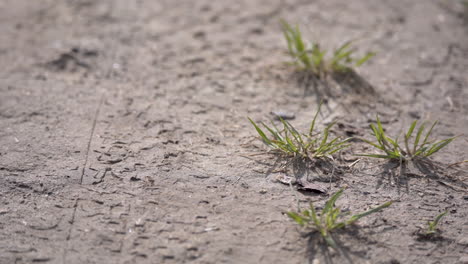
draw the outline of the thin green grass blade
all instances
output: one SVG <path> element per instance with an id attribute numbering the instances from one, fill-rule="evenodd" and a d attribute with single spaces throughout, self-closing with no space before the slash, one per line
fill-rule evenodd
<path id="1" fill-rule="evenodd" d="M 328 155 L 333 155 L 333 154 L 338 152 L 350 146 L 350 144 L 345 144 L 347 145 L 342 145 L 342 146 L 329 151 L 328 150 Z"/>
<path id="2" fill-rule="evenodd" d="M 314 44 L 312 49 L 312 53 L 311 53 L 314 65 L 317 69 L 318 70 L 322 65 L 324 61 L 324 57 L 326 53 L 326 51 L 324 50 L 322 51 L 319 46 L 320 45 Z"/>
<path id="3" fill-rule="evenodd" d="M 398 149 L 400 148 L 398 142 L 397 144 L 397 140 L 393 140 L 393 139 L 387 136 L 385 136 L 384 139 L 391 144 L 394 148 L 394 149 Z"/>
<path id="4" fill-rule="evenodd" d="M 394 201 L 389 201 L 377 207 L 362 213 L 354 215 L 348 220 L 346 221 L 346 225 L 348 225 L 352 224 L 361 218 L 371 214 L 379 211 L 385 208 L 390 206 L 393 202 Z"/>
<path id="5" fill-rule="evenodd" d="M 424 146 L 426 147 L 422 147 L 417 150 L 413 155 L 415 157 L 420 155 L 426 151 L 429 147 L 430 146 Z"/>
<path id="6" fill-rule="evenodd" d="M 293 31 L 292 27 L 284 20 L 281 19 L 280 22 L 282 25 L 283 29 L 283 33 L 285 38 L 287 42 L 288 50 L 291 55 L 294 56 L 294 51 L 292 47 L 292 43 L 293 41 L 291 36 Z"/>
<path id="7" fill-rule="evenodd" d="M 379 140 L 380 134 L 378 130 L 377 129 L 374 124 L 370 124 L 370 127 L 373 133 L 374 137 L 376 137 L 377 140 Z"/>
<path id="8" fill-rule="evenodd" d="M 377 116 L 377 128 L 375 129 L 375 133 L 377 133 L 377 139 L 380 145 L 384 150 L 387 153 L 389 153 L 388 147 L 389 149 L 390 145 L 388 141 L 388 137 L 386 136 L 382 126 Z M 391 138 L 390 141 L 392 141 Z"/>
<path id="9" fill-rule="evenodd" d="M 452 137 L 452 138 L 442 140 L 434 144 L 434 145 L 423 155 L 427 157 L 432 155 L 437 152 L 441 149 L 443 148 L 453 141 L 456 137 Z"/>
<path id="10" fill-rule="evenodd" d="M 344 52 L 334 56 L 332 60 L 332 64 L 337 64 L 344 59 L 351 57 L 349 56 L 355 51 L 350 50 L 346 52 Z"/>
<path id="11" fill-rule="evenodd" d="M 335 208 L 332 215 L 330 225 L 331 223 L 330 227 L 333 227 L 331 226 L 335 225 L 337 219 L 341 213 L 341 209 L 339 208 Z"/>
<path id="12" fill-rule="evenodd" d="M 311 140 L 305 145 L 305 149 L 308 149 L 314 146 L 315 146 L 316 142 L 317 144 L 318 138 L 314 138 L 316 139 Z"/>
<path id="13" fill-rule="evenodd" d="M 324 221 L 324 226 L 325 226 L 327 230 L 328 228 L 329 227 L 332 220 L 333 211 L 337 208 L 333 208 L 335 209 L 332 209 L 332 211 L 325 214 L 324 215 L 322 211 L 322 215 L 325 220 Z"/>
<path id="14" fill-rule="evenodd" d="M 331 124 L 324 129 L 323 134 L 322 140 L 319 146 L 319 149 L 323 148 L 325 146 L 328 139 L 329 133 L 329 129 L 333 124 L 333 123 Z"/>
<path id="15" fill-rule="evenodd" d="M 275 142 L 277 145 L 279 149 L 288 154 L 293 154 L 295 152 L 294 149 L 293 150 L 289 144 L 286 139 L 283 141 L 277 141 Z"/>
<path id="16" fill-rule="evenodd" d="M 362 156 L 376 158 L 389 159 L 393 159 L 394 157 L 395 156 L 387 155 L 371 154 L 355 154 L 355 156 Z"/>
<path id="17" fill-rule="evenodd" d="M 296 153 L 298 152 L 298 148 L 297 147 L 291 139 L 291 138 L 287 136 L 285 137 L 287 144 L 288 142 L 288 145 L 291 150 L 291 151 Z"/>
<path id="18" fill-rule="evenodd" d="M 413 153 L 409 146 L 409 140 L 405 135 L 404 140 L 406 150 L 406 154 L 409 156 L 412 156 L 412 152 Z"/>
<path id="19" fill-rule="evenodd" d="M 377 121 L 378 131 L 379 131 L 381 135 L 385 135 L 381 122 L 378 116 L 377 117 Z"/>
<path id="20" fill-rule="evenodd" d="M 281 23 L 284 30 L 288 32 L 293 32 L 293 29 L 290 24 L 283 19 L 280 19 L 280 23 Z"/>
<path id="21" fill-rule="evenodd" d="M 301 226 L 304 226 L 305 224 L 304 218 L 298 214 L 293 212 L 287 212 L 286 214 L 293 220 L 298 224 Z"/>
<path id="22" fill-rule="evenodd" d="M 374 143 L 368 140 L 362 138 L 358 138 L 368 144 L 373 146 L 374 147 L 383 151 L 385 151 L 385 149 L 381 146 Z"/>
<path id="23" fill-rule="evenodd" d="M 331 231 L 336 228 L 339 228 L 337 224 L 337 220 L 338 218 L 341 214 L 341 209 L 339 208 L 335 208 L 332 213 L 329 221 L 327 227 L 328 230 Z"/>
<path id="24" fill-rule="evenodd" d="M 385 135 L 381 122 L 378 116 L 376 116 L 377 121 L 376 125 L 370 124 L 371 129 L 375 138 L 377 139 L 377 143 L 372 142 L 364 140 L 367 143 L 385 152 L 388 155 L 368 155 L 366 156 L 377 158 L 399 158 L 401 155 L 400 151 L 400 147 L 397 139 L 394 140 L 389 137 Z"/>
<path id="25" fill-rule="evenodd" d="M 329 152 L 334 151 L 332 152 L 336 152 L 336 149 L 341 149 L 350 145 L 351 144 L 347 144 L 348 140 L 346 139 L 345 139 L 331 145 L 325 149 L 324 150 L 324 151 Z M 331 152 L 330 154 L 332 154 Z"/>
<path id="26" fill-rule="evenodd" d="M 288 122 L 284 120 L 280 117 L 281 122 L 282 122 L 285 127 L 285 129 L 289 131 L 292 136 L 293 136 L 297 143 L 299 143 L 302 147 L 304 144 L 303 140 L 299 132 Z"/>
<path id="27" fill-rule="evenodd" d="M 316 112 L 312 121 L 311 124 L 309 131 L 309 136 L 312 136 L 314 128 L 315 128 L 315 123 L 318 115 L 320 111 L 321 107 L 323 103 L 323 100 L 321 100 L 321 101 Z"/>
<path id="28" fill-rule="evenodd" d="M 306 49 L 304 43 L 302 39 L 302 35 L 298 25 L 296 25 L 296 27 L 294 29 L 294 34 L 296 46 L 298 52 L 304 52 Z"/>
<path id="29" fill-rule="evenodd" d="M 314 206 L 313 203 L 310 203 L 310 207 L 311 217 L 314 224 L 320 231 L 323 229 L 322 225 L 318 217 Z"/>
<path id="30" fill-rule="evenodd" d="M 296 133 L 297 131 L 296 132 L 291 132 L 291 134 L 294 138 L 296 142 L 296 145 L 301 147 L 302 148 L 303 148 L 305 144 L 304 143 L 300 134 L 298 133 Z"/>
<path id="31" fill-rule="evenodd" d="M 273 122 L 272 125 L 274 126 L 275 130 L 274 130 L 265 124 L 263 122 L 262 124 L 265 128 L 266 129 L 271 133 L 275 140 L 282 141 L 284 141 L 283 136 L 281 136 L 281 135 L 276 127 L 276 125 L 275 127 Z"/>
<path id="32" fill-rule="evenodd" d="M 298 26 L 296 26 L 295 31 L 295 43 L 297 52 L 302 53 L 304 53 L 299 57 L 301 61 L 304 65 L 305 65 L 307 69 L 311 68 L 310 60 L 308 56 L 307 56 L 305 44 L 302 38 L 301 32 Z"/>
<path id="33" fill-rule="evenodd" d="M 345 222 L 338 222 L 340 223 L 335 223 L 331 228 L 331 230 L 342 228 L 344 228 L 346 226 Z"/>
<path id="34" fill-rule="evenodd" d="M 336 50 L 335 49 L 334 56 L 334 57 L 338 56 L 345 50 L 350 47 L 353 41 L 348 41 L 346 42 Z"/>
<path id="35" fill-rule="evenodd" d="M 449 212 L 447 211 L 446 211 L 442 213 L 437 216 L 433 222 L 435 227 L 436 226 L 437 226 L 442 218 L 443 217 Z"/>
<path id="36" fill-rule="evenodd" d="M 417 121 L 416 119 L 415 121 L 413 121 L 405 136 L 406 139 L 409 139 L 411 137 L 415 127 L 416 127 Z"/>
<path id="37" fill-rule="evenodd" d="M 287 123 L 284 123 L 284 137 L 287 143 L 295 147 L 296 147 L 296 142 L 294 142 L 294 131 L 291 131 L 291 130 Z"/>
<path id="38" fill-rule="evenodd" d="M 326 144 L 325 146 L 328 148 L 332 147 L 337 144 L 338 144 L 340 143 L 335 143 L 341 138 L 337 137 L 333 139 L 327 143 Z"/>
<path id="39" fill-rule="evenodd" d="M 331 230 L 331 228 L 335 223 L 336 217 L 337 219 L 339 212 L 340 214 L 340 208 L 333 208 L 332 210 L 325 215 L 326 221 L 326 228 L 327 230 Z"/>
<path id="40" fill-rule="evenodd" d="M 272 141 L 276 144 L 274 146 L 278 149 L 284 152 L 284 153 L 291 154 L 294 152 L 290 149 L 288 144 L 282 141 Z"/>
<path id="41" fill-rule="evenodd" d="M 268 138 L 260 127 L 250 118 L 248 118 L 249 120 L 255 128 L 257 132 L 261 137 L 266 144 L 268 145 L 272 145 L 272 143 L 270 139 L 268 139 Z"/>
<path id="42" fill-rule="evenodd" d="M 413 153 L 416 153 L 421 136 L 425 128 L 426 123 L 422 123 L 424 124 L 421 124 L 417 132 L 416 137 L 414 143 L 413 149 Z"/>
<path id="43" fill-rule="evenodd" d="M 329 142 L 324 144 L 325 145 L 320 145 L 318 149 L 315 151 L 320 152 L 326 152 L 330 149 L 333 148 L 335 144 L 336 144 L 338 143 L 334 143 L 340 138 L 335 138 Z"/>
<path id="44" fill-rule="evenodd" d="M 435 121 L 427 133 L 424 140 L 422 145 L 425 145 L 428 141 L 429 137 L 431 134 L 433 129 L 436 125 L 438 122 L 439 121 Z"/>
<path id="45" fill-rule="evenodd" d="M 376 127 L 375 126 L 374 124 L 370 124 L 370 126 L 373 132 L 375 137 L 376 137 L 378 143 L 383 151 L 387 152 L 387 147 L 385 144 L 385 138 L 384 140 L 385 135 L 383 131 L 383 129 L 381 129 L 381 125 Z"/>
<path id="46" fill-rule="evenodd" d="M 377 54 L 373 52 L 368 52 L 367 54 L 360 59 L 355 63 L 355 67 L 359 67 L 360 66 L 372 58 Z"/>
<path id="47" fill-rule="evenodd" d="M 339 139 L 340 138 L 336 138 L 331 141 L 324 147 L 320 149 L 317 150 L 317 152 L 321 152 L 324 155 L 331 155 L 349 146 L 351 144 L 346 144 L 350 139 L 350 138 L 337 142 Z"/>
<path id="48" fill-rule="evenodd" d="M 345 189 L 343 188 L 342 188 L 334 194 L 332 196 L 326 203 L 324 209 L 322 210 L 322 214 L 326 214 L 332 210 L 334 206 L 336 201 L 342 194 Z"/>
<path id="49" fill-rule="evenodd" d="M 278 128 L 273 121 L 270 121 L 271 125 L 278 134 L 280 134 L 285 131 L 284 125 L 282 130 L 278 129 Z"/>

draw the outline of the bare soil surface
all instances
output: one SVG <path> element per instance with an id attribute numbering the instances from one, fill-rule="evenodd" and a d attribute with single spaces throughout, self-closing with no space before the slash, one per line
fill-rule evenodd
<path id="1" fill-rule="evenodd" d="M 121 0 L 2 0 L 0 8 L 0 263 L 453 263 L 468 263 L 468 181 L 466 164 L 447 166 L 466 159 L 468 119 L 468 28 L 464 6 L 458 1 L 432 1 L 244 0 L 240 1 L 144 0 L 135 1 Z M 259 121 L 271 119 L 270 111 L 287 111 L 295 114 L 294 126 L 306 129 L 322 97 L 327 100 L 319 120 L 319 127 L 337 120 L 333 133 L 340 135 L 369 137 L 368 125 L 379 114 L 388 133 L 395 136 L 416 119 L 440 121 L 433 134 L 439 138 L 462 135 L 427 164 L 412 164 L 402 176 L 391 164 L 366 158 L 358 160 L 354 154 L 372 150 L 358 141 L 336 158 L 337 173 L 298 166 L 282 168 L 285 161 L 268 154 L 246 117 Z M 356 39 L 360 49 L 377 51 L 377 56 L 357 71 L 361 79 L 345 79 L 326 89 L 320 84 L 311 84 L 284 62 L 289 60 L 279 24 L 281 18 L 301 25 L 307 39 L 320 40 L 323 47 L 336 47 L 348 40 Z M 317 234 L 299 228 L 285 213 L 313 202 L 320 207 L 330 194 L 344 187 L 348 187 L 338 204 L 346 211 L 359 212 L 391 200 L 396 201 L 390 208 L 361 220 L 357 225 L 337 233 L 340 251 L 327 249 Z M 300 192 L 275 180 L 282 176 L 301 177 L 324 188 L 328 194 Z M 450 211 L 440 224 L 440 236 L 432 240 L 420 239 L 418 231 L 443 210 Z"/>

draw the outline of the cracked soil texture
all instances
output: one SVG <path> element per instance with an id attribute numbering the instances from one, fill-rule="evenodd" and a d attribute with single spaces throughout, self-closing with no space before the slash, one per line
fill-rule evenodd
<path id="1" fill-rule="evenodd" d="M 359 263 L 468 263 L 468 181 L 466 164 L 447 166 L 466 159 L 468 119 L 468 13 L 461 1 L 435 0 L 431 1 L 255 0 L 226 1 L 158 0 L 1 0 L 0 9 L 0 263 Z M 382 161 L 357 158 L 354 154 L 372 150 L 358 141 L 336 158 L 341 173 L 330 176 L 313 170 L 275 169 L 284 162 L 266 154 L 247 116 L 259 122 L 271 119 L 270 112 L 281 110 L 295 113 L 294 125 L 305 130 L 322 98 L 326 99 L 318 126 L 337 120 L 333 134 L 369 137 L 368 127 L 378 113 L 390 135 L 396 135 L 415 119 L 440 121 L 433 134 L 439 138 L 462 135 L 433 158 L 433 166 L 414 166 L 401 176 Z M 363 83 L 326 89 L 319 84 L 312 87 L 283 62 L 289 61 L 279 23 L 280 18 L 300 25 L 307 39 L 319 40 L 324 47 L 336 47 L 347 40 L 356 39 L 360 49 L 377 51 L 377 56 L 357 70 Z M 338 203 L 345 211 L 359 212 L 390 200 L 395 201 L 391 207 L 361 220 L 353 227 L 336 233 L 340 251 L 327 249 L 316 233 L 308 234 L 284 214 L 312 201 L 320 208 L 330 194 L 344 187 L 348 188 Z M 324 186 L 329 194 L 299 192 L 275 180 L 284 175 L 302 177 Z M 440 238 L 422 241 L 415 233 L 445 209 L 449 212 L 440 225 Z"/>

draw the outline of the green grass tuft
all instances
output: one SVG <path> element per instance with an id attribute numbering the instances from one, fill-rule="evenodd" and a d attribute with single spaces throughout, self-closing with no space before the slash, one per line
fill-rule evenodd
<path id="1" fill-rule="evenodd" d="M 409 161 L 414 159 L 428 157 L 434 154 L 452 142 L 456 137 L 449 138 L 438 141 L 428 140 L 437 122 L 434 122 L 427 132 L 425 132 L 426 127 L 426 123 L 421 124 L 417 130 L 411 145 L 411 141 L 417 125 L 417 121 L 413 122 L 404 136 L 404 140 L 403 145 L 398 142 L 398 137 L 394 139 L 388 137 L 385 133 L 379 118 L 377 116 L 377 123 L 369 125 L 373 135 L 377 141 L 375 143 L 365 139 L 360 139 L 368 144 L 385 153 L 386 154 L 359 154 L 362 156 L 395 160 L 403 162 Z"/>
<path id="2" fill-rule="evenodd" d="M 294 61 L 293 62 L 300 70 L 309 71 L 311 72 L 319 78 L 325 78 L 329 73 L 336 72 L 346 72 L 350 70 L 354 67 L 359 67 L 376 55 L 371 51 L 360 57 L 354 57 L 355 50 L 352 46 L 352 41 L 348 41 L 334 51 L 331 58 L 327 58 L 326 55 L 327 51 L 320 48 L 318 43 L 309 44 L 303 40 L 301 31 L 298 26 L 293 27 L 288 23 L 286 21 L 282 20 L 283 33 L 287 43 L 288 51 Z"/>
<path id="3" fill-rule="evenodd" d="M 322 103 L 321 103 L 311 123 L 308 134 L 304 134 L 299 132 L 288 122 L 280 118 L 282 129 L 280 129 L 271 121 L 271 127 L 262 122 L 259 124 L 255 123 L 252 119 L 248 118 L 265 144 L 273 150 L 286 155 L 296 157 L 307 158 L 311 160 L 315 158 L 331 158 L 333 154 L 349 146 L 350 145 L 346 143 L 351 139 L 349 138 L 343 140 L 338 137 L 331 139 L 329 131 L 334 124 L 332 123 L 323 129 L 322 133 L 315 133 L 315 125 Z M 271 136 L 266 136 L 268 132 Z"/>
<path id="4" fill-rule="evenodd" d="M 392 204 L 392 201 L 387 202 L 377 207 L 359 214 L 355 214 L 346 220 L 339 220 L 342 216 L 341 209 L 335 206 L 336 201 L 341 196 L 345 189 L 341 189 L 341 190 L 333 194 L 326 203 L 325 206 L 319 215 L 316 211 L 313 203 L 310 204 L 310 208 L 301 212 L 287 212 L 288 216 L 301 226 L 306 227 L 313 228 L 319 232 L 328 245 L 334 248 L 338 248 L 331 234 L 333 231 L 351 225 L 360 219 L 371 214 L 382 210 Z"/>
<path id="5" fill-rule="evenodd" d="M 442 213 L 436 216 L 437 217 L 433 220 L 435 221 L 429 221 L 428 224 L 428 228 L 426 232 L 426 235 L 431 236 L 437 233 L 437 227 L 440 221 L 448 212 L 449 211 L 446 211 Z"/>

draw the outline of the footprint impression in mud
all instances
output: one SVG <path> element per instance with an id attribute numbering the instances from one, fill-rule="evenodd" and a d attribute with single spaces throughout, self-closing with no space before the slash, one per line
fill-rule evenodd
<path id="1" fill-rule="evenodd" d="M 115 164 L 124 161 L 129 155 L 131 151 L 126 147 L 126 146 L 118 144 L 120 145 L 112 145 L 107 151 L 103 152 L 98 152 L 101 153 L 97 158 L 98 161 L 104 164 Z"/>

